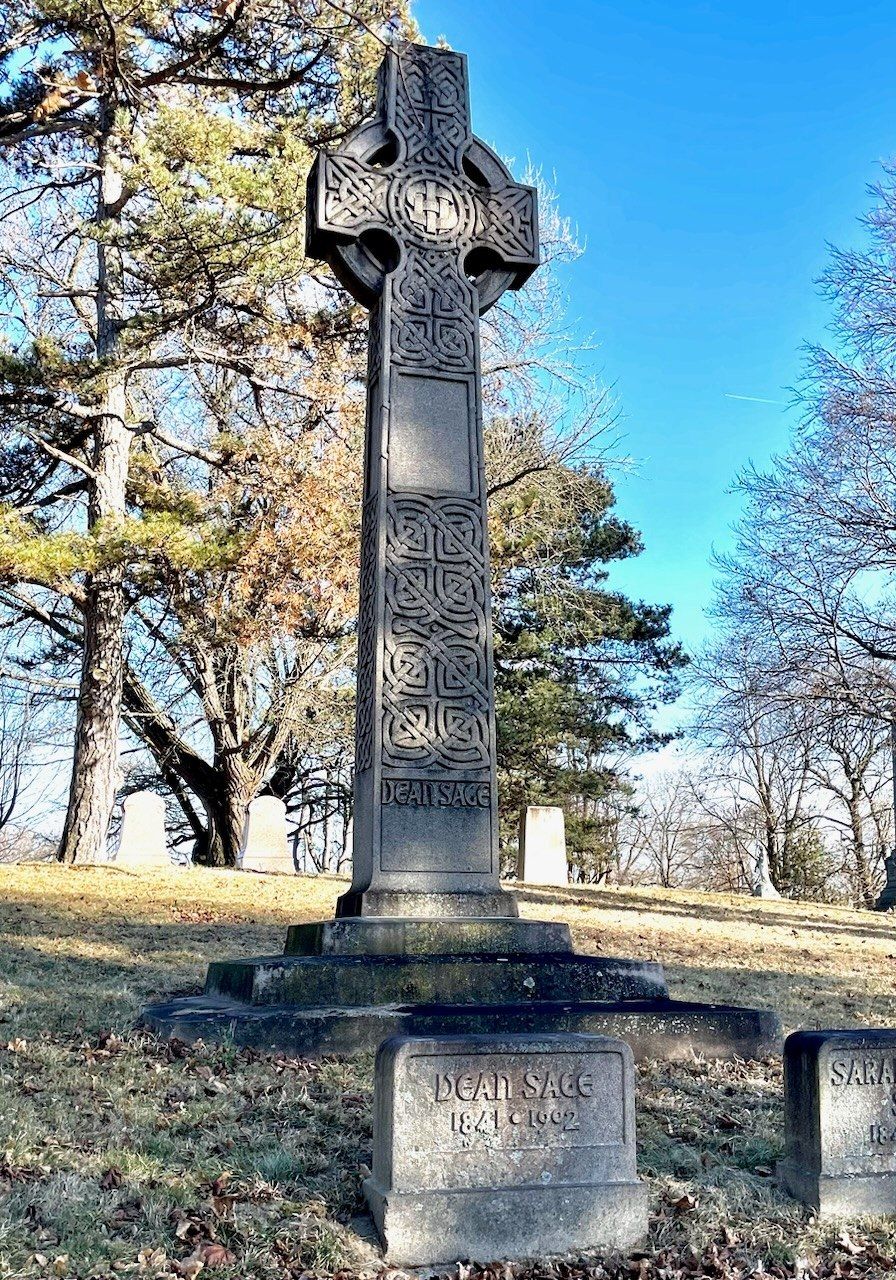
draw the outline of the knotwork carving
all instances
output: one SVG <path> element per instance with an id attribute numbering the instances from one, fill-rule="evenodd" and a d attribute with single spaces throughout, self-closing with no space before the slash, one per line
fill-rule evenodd
<path id="1" fill-rule="evenodd" d="M 415 367 L 430 367 L 448 371 L 471 372 L 475 366 L 475 294 L 473 288 L 458 271 L 452 255 L 436 249 L 412 248 L 397 272 L 393 285 L 392 338 L 393 358 L 399 363 Z"/>
<path id="2" fill-rule="evenodd" d="M 406 146 L 406 159 L 421 164 L 455 167 L 459 164 L 459 153 L 468 139 L 468 114 L 465 70 L 462 58 L 437 51 L 417 48 L 413 59 L 401 59 L 398 70 L 399 88 L 396 94 L 396 123 Z"/>
<path id="3" fill-rule="evenodd" d="M 488 767 L 491 755 L 485 600 L 485 567 L 481 513 L 477 502 L 461 499 L 414 497 L 389 498 L 387 514 L 383 688 L 383 765 L 390 767 L 437 765 L 450 770 Z"/>
<path id="4" fill-rule="evenodd" d="M 347 136 L 336 154 L 320 154 L 308 179 L 307 252 L 328 260 L 341 283 L 371 311 L 365 487 L 359 628 L 355 805 L 355 881 L 343 905 L 348 914 L 361 910 L 368 890 L 423 878 L 427 891 L 498 893 L 488 556 L 485 529 L 478 317 L 509 288 L 519 288 L 538 264 L 535 192 L 517 184 L 499 158 L 471 133 L 464 57 L 449 50 L 403 45 L 388 52 L 380 73 L 377 115 Z"/>
<path id="5" fill-rule="evenodd" d="M 349 156 L 329 156 L 325 170 L 324 216 L 334 229 L 349 230 L 363 229 L 366 223 L 380 225 L 387 188 L 387 178 L 382 172 L 372 169 Z"/>
<path id="6" fill-rule="evenodd" d="M 356 768 L 359 773 L 371 767 L 373 756 L 373 730 L 375 683 L 375 615 L 377 595 L 377 515 L 378 495 L 372 494 L 366 500 L 362 514 L 362 535 L 356 695 Z"/>

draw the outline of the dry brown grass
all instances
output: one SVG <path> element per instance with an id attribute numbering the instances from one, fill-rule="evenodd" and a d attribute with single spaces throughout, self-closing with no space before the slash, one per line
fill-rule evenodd
<path id="1" fill-rule="evenodd" d="M 155 997 L 199 987 L 208 958 L 279 952 L 287 923 L 329 916 L 342 881 L 196 870 L 139 875 L 114 868 L 0 867 L 0 1272 L 7 1275 L 188 1277 L 218 1261 L 220 1276 L 288 1277 L 377 1270 L 376 1254 L 358 1232 L 360 1166 L 370 1162 L 370 1062 L 309 1064 L 221 1047 L 167 1046 L 131 1030 L 139 1005 Z M 770 1175 L 781 1144 L 780 1065 L 774 1062 L 645 1066 L 639 1074 L 639 1164 L 652 1186 L 652 1228 L 645 1259 L 560 1269 L 538 1266 L 529 1275 L 576 1276 L 785 1275 L 879 1275 L 896 1249 L 896 1229 L 884 1223 L 819 1228 L 777 1189 Z M 581 950 L 662 959 L 676 996 L 775 1006 L 787 1025 L 896 1024 L 896 920 L 841 909 L 655 890 L 523 890 L 524 914 L 570 921 Z"/>

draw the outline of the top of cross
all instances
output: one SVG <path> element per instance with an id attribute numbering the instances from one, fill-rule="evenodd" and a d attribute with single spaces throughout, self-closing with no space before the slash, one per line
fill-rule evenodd
<path id="1" fill-rule="evenodd" d="M 459 266 L 477 286 L 480 312 L 494 303 L 506 288 L 519 288 L 538 265 L 536 192 L 531 187 L 516 183 L 497 155 L 471 134 L 465 56 L 446 50 L 409 44 L 388 52 L 380 71 L 377 116 L 354 131 L 337 152 L 320 154 L 308 179 L 308 252 L 328 260 L 343 284 L 361 301 L 370 306 L 380 293 L 386 271 L 414 244 L 459 252 Z"/>

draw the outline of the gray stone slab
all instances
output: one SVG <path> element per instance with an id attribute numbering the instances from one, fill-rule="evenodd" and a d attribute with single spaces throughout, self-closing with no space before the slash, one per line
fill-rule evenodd
<path id="1" fill-rule="evenodd" d="M 124 799 L 122 821 L 118 848 L 115 860 L 116 865 L 140 869 L 162 868 L 170 870 L 172 863 L 166 840 L 166 808 L 164 799 L 155 793 L 143 790 L 132 793 Z"/>
<path id="2" fill-rule="evenodd" d="M 661 966 L 651 962 L 562 953 L 538 955 L 522 953 L 506 955 L 375 955 L 273 956 L 211 963 L 208 971 L 206 992 L 251 1004 L 293 1004 L 296 1008 L 326 1006 L 359 1007 L 394 1003 L 497 1004 L 526 1000 L 614 1000 L 659 998 L 668 994 Z"/>
<path id="3" fill-rule="evenodd" d="M 512 953 L 571 953 L 573 948 L 569 926 L 564 923 L 503 918 L 467 919 L 404 919 L 357 917 L 289 926 L 285 948 L 286 955 L 414 955 L 456 954 L 505 955 Z"/>
<path id="4" fill-rule="evenodd" d="M 620 1003 L 542 1001 L 499 1005 L 388 1005 L 348 1008 L 326 1006 L 302 1010 L 290 1005 L 248 1005 L 209 994 L 179 999 L 146 1007 L 141 1016 L 142 1023 L 163 1036 L 174 1035 L 185 1040 L 226 1040 L 264 1050 L 276 1049 L 302 1057 L 353 1056 L 375 1052 L 381 1042 L 391 1035 L 440 1035 L 453 1032 L 502 1034 L 578 1032 L 616 1036 L 628 1042 L 638 1060 L 692 1061 L 694 1057 L 761 1059 L 781 1051 L 781 1027 L 772 1012 L 739 1007 L 702 1005 L 671 1000 L 631 1001 Z"/>
<path id="5" fill-rule="evenodd" d="M 785 1155 L 779 1166 L 779 1178 L 787 1190 L 823 1216 L 849 1216 L 896 1213 L 896 1029 L 864 1029 L 855 1031 L 801 1031 L 788 1037 L 784 1051 L 785 1087 Z"/>
<path id="6" fill-rule="evenodd" d="M 286 815 L 286 807 L 282 799 L 271 794 L 254 798 L 248 806 L 244 826 L 238 862 L 240 869 L 247 871 L 287 874 L 295 874 L 295 868 L 288 846 Z"/>
<path id="7" fill-rule="evenodd" d="M 530 884 L 566 887 L 569 882 L 564 813 L 562 808 L 550 806 L 528 806 L 521 814 L 517 871 L 518 880 Z"/>
<path id="8" fill-rule="evenodd" d="M 390 1264 L 423 1265 L 473 1259 L 481 1261 L 634 1246 L 647 1232 L 647 1194 L 636 1173 L 633 1055 L 628 1044 L 605 1036 L 512 1036 L 389 1038 L 376 1054 L 373 1170 L 363 1187 Z"/>

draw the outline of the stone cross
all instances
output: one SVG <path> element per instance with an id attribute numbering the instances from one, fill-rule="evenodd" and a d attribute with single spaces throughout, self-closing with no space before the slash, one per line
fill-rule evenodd
<path id="1" fill-rule="evenodd" d="M 340 916 L 515 916 L 515 900 L 499 889 L 492 647 L 482 431 L 478 318 L 508 288 L 519 288 L 539 263 L 535 190 L 516 183 L 497 156 L 471 134 L 465 57 L 451 51 L 407 44 L 389 52 L 380 70 L 377 115 L 352 133 L 338 151 L 319 155 L 307 186 L 308 252 L 327 260 L 348 291 L 371 309 L 358 656 L 353 884 L 336 909 Z"/>

